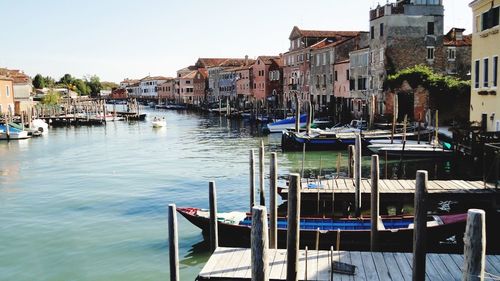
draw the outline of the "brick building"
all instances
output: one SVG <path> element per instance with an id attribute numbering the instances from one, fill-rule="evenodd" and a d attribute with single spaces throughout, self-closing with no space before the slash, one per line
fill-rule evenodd
<path id="1" fill-rule="evenodd" d="M 282 91 L 283 87 L 282 82 L 282 65 L 280 56 L 259 56 L 253 65 L 252 70 L 253 83 L 252 92 L 252 96 L 257 100 L 279 101 L 279 96 L 282 96 Z"/>

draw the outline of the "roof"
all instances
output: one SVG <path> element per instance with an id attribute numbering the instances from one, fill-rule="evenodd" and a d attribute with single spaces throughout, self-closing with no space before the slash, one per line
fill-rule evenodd
<path id="1" fill-rule="evenodd" d="M 337 38 L 337 40 L 333 41 L 330 39 L 328 39 L 326 38 L 317 43 L 310 46 L 311 49 L 313 50 L 317 50 L 321 49 L 334 47 L 342 44 L 352 39 L 353 37 L 346 38 L 344 37 L 339 37 L 341 38 Z"/>
<path id="2" fill-rule="evenodd" d="M 13 79 L 6 76 L 0 75 L 0 80 L 8 81 L 12 81 Z"/>
<path id="3" fill-rule="evenodd" d="M 344 60 L 334 63 L 336 64 L 334 65 L 341 64 L 345 64 L 350 62 L 350 60 L 348 59 Z"/>
<path id="4" fill-rule="evenodd" d="M 361 33 L 358 31 L 338 31 L 316 30 L 301 30 L 299 27 L 295 26 L 294 27 L 290 35 L 290 39 L 292 39 L 292 34 L 297 33 L 302 37 L 317 37 L 328 38 L 340 36 L 347 37 L 354 37 L 359 35 Z"/>
<path id="5" fill-rule="evenodd" d="M 208 72 L 205 68 L 202 68 L 198 69 L 198 71 L 201 75 L 202 77 L 206 79 L 207 77 L 208 79 Z"/>
<path id="6" fill-rule="evenodd" d="M 274 63 L 278 65 L 279 67 L 283 67 L 284 65 L 282 57 L 278 57 L 273 59 Z"/>
<path id="7" fill-rule="evenodd" d="M 129 79 L 128 78 L 124 79 L 121 83 L 120 81 L 121 85 L 123 83 L 131 84 L 139 82 L 139 80 L 135 79 Z"/>
<path id="8" fill-rule="evenodd" d="M 199 68 L 208 68 L 206 69 L 213 67 L 238 67 L 252 64 L 256 61 L 252 59 L 242 58 L 199 58 L 195 66 Z"/>
<path id="9" fill-rule="evenodd" d="M 172 79 L 172 78 L 161 76 L 147 76 L 140 80 L 141 82 L 144 81 L 150 81 L 163 80 L 167 80 Z"/>
<path id="10" fill-rule="evenodd" d="M 196 75 L 197 71 L 192 71 L 190 72 L 185 74 L 180 77 L 182 79 L 194 79 Z"/>
<path id="11" fill-rule="evenodd" d="M 6 77 L 11 78 L 14 84 L 31 84 L 31 79 L 28 75 L 24 74 L 21 70 L 11 70 L 4 68 L 0 68 L 0 75 L 2 75 Z"/>
<path id="12" fill-rule="evenodd" d="M 462 28 L 451 28 L 449 32 L 444 36 L 443 42 L 444 46 L 452 46 L 461 47 L 472 46 L 472 36 L 470 35 L 462 35 L 462 39 L 457 39 L 457 33 L 464 33 L 462 32 L 466 30 Z"/>
<path id="13" fill-rule="evenodd" d="M 260 59 L 264 64 L 269 65 L 273 63 L 275 59 L 279 59 L 281 57 L 277 56 L 259 56 L 258 59 Z"/>

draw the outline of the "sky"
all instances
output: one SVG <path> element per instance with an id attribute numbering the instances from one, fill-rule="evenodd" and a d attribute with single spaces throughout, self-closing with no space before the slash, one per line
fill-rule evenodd
<path id="1" fill-rule="evenodd" d="M 177 70 L 195 63 L 198 57 L 243 57 L 247 54 L 251 59 L 261 55 L 275 55 L 286 52 L 289 46 L 288 36 L 295 25 L 303 29 L 332 30 L 352 30 L 369 31 L 368 11 L 379 3 L 384 4 L 388 0 L 309 0 L 259 0 L 247 1 L 225 0 L 184 0 L 180 1 L 154 0 L 50 0 L 43 1 L 23 0 L 0 0 L 0 8 L 3 25 L 0 43 L 0 67 L 22 70 L 32 77 L 38 73 L 58 79 L 67 72 L 78 78 L 95 74 L 103 81 L 119 82 L 125 78 L 140 78 L 150 75 L 174 76 Z M 468 5 L 472 0 L 444 0 L 445 12 L 445 33 L 452 27 L 466 27 L 466 33 L 471 33 L 472 13 Z"/>

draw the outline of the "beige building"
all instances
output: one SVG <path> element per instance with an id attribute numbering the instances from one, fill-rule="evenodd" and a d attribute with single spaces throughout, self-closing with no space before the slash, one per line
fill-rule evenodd
<path id="1" fill-rule="evenodd" d="M 498 88 L 499 73 L 498 70 L 498 58 L 500 54 L 500 29 L 499 20 L 500 0 L 476 0 L 469 4 L 473 11 L 472 57 L 471 86 L 471 105 L 470 120 L 480 122 L 482 127 L 489 131 L 500 131 L 500 100 Z"/>
<path id="2" fill-rule="evenodd" d="M 12 78 L 9 78 L 4 76 L 0 76 L 0 113 L 1 115 L 9 113 L 13 115 L 14 113 L 14 99 L 13 86 L 13 82 Z"/>

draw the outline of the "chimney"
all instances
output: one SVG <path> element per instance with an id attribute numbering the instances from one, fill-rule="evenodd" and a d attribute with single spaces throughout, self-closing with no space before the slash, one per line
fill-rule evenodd
<path id="1" fill-rule="evenodd" d="M 245 66 L 248 66 L 248 55 L 245 55 Z"/>

